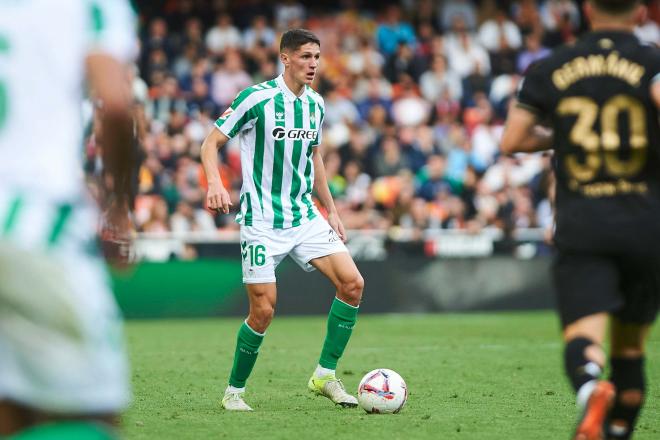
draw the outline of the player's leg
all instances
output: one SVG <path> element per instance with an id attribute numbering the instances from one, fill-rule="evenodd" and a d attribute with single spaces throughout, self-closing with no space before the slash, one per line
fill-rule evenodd
<path id="1" fill-rule="evenodd" d="M 655 321 L 660 303 L 660 259 L 645 255 L 643 256 L 627 256 L 619 260 L 619 266 L 622 274 L 621 287 L 625 300 L 625 305 L 614 313 L 611 328 L 611 351 L 610 355 L 611 379 L 617 389 L 617 395 L 608 420 L 607 429 L 608 439 L 629 439 L 632 435 L 637 417 L 644 402 L 645 387 L 644 366 L 645 342 L 649 334 L 650 326 Z"/>
<path id="2" fill-rule="evenodd" d="M 603 347 L 608 321 L 608 312 L 622 306 L 623 302 L 618 291 L 619 273 L 616 264 L 608 258 L 590 255 L 580 255 L 560 253 L 553 265 L 553 272 L 557 293 L 559 311 L 563 327 L 563 337 L 565 345 L 564 356 L 565 372 L 577 395 L 577 403 L 582 413 L 576 432 L 575 439 L 600 439 L 602 434 L 602 426 L 614 396 L 614 388 L 610 382 L 601 380 L 606 358 Z"/>
<path id="3" fill-rule="evenodd" d="M 650 326 L 623 322 L 616 317 L 612 319 L 611 330 L 611 351 L 610 355 L 611 379 L 617 390 L 615 402 L 609 414 L 607 439 L 627 439 L 631 438 L 637 418 L 644 401 L 645 393 L 645 382 L 644 367 L 645 355 L 644 344 L 648 335 Z"/>
<path id="4" fill-rule="evenodd" d="M 286 256 L 293 245 L 287 241 L 283 231 L 259 226 L 240 226 L 243 282 L 246 286 L 249 303 L 249 315 L 239 329 L 237 339 L 233 364 L 229 379 L 229 383 L 222 401 L 222 406 L 229 410 L 248 411 L 252 409 L 243 400 L 246 382 L 255 364 L 262 341 L 266 330 L 272 320 L 277 296 L 275 270 L 278 265 Z"/>
<path id="5" fill-rule="evenodd" d="M 355 324 L 364 286 L 364 281 L 355 264 L 349 254 L 345 252 L 341 252 L 312 260 L 310 263 L 331 280 L 336 289 L 336 296 L 332 303 L 328 318 L 327 333 L 319 363 L 322 368 L 335 370 L 339 359 L 342 355 L 351 335 Z"/>
<path id="6" fill-rule="evenodd" d="M 333 301 L 328 317 L 327 326 L 327 331 L 317 368 L 308 384 L 310 389 L 329 398 L 334 402 L 345 407 L 353 407 L 357 405 L 357 399 L 345 392 L 342 383 L 336 378 L 335 369 L 347 345 L 355 325 L 364 286 L 364 281 L 348 252 L 341 252 L 312 260 L 310 263 L 330 279 L 336 289 L 336 296 Z"/>
<path id="7" fill-rule="evenodd" d="M 229 383 L 222 401 L 222 406 L 229 410 L 248 411 L 252 410 L 243 400 L 246 383 L 256 362 L 259 350 L 267 329 L 273 318 L 276 300 L 276 283 L 268 283 L 246 284 L 249 301 L 249 313 L 248 317 L 239 328 L 233 364 L 229 379 Z"/>
<path id="8" fill-rule="evenodd" d="M 118 412 L 129 402 L 128 374 L 123 345 L 121 318 L 109 288 L 108 276 L 100 259 L 90 253 L 94 232 L 79 225 L 94 225 L 95 212 L 80 206 L 66 211 L 69 219 L 55 234 L 45 234 L 52 239 L 46 248 L 40 242 L 19 239 L 38 235 L 39 228 L 33 227 L 53 207 L 29 204 L 14 236 L 0 242 L 0 269 L 3 281 L 0 287 L 0 353 L 0 431 L 0 436 L 14 435 L 18 438 L 73 438 L 88 439 L 114 438 Z M 41 215 L 30 216 L 31 211 Z"/>

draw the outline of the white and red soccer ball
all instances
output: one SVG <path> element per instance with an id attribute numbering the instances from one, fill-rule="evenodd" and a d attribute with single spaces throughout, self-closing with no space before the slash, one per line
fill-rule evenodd
<path id="1" fill-rule="evenodd" d="M 383 414 L 398 413 L 403 407 L 406 402 L 408 395 L 407 387 L 405 382 L 401 376 L 393 370 L 385 369 L 376 369 L 366 374 L 361 381 L 358 387 L 358 401 L 361 407 L 368 413 L 379 413 Z"/>

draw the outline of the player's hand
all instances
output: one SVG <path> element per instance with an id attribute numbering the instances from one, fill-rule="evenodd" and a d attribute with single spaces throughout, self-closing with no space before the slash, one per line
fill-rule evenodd
<path id="1" fill-rule="evenodd" d="M 331 227 L 338 235 L 342 242 L 346 242 L 347 238 L 343 224 L 340 219 L 338 213 L 330 213 L 328 216 L 328 222 Z"/>
<path id="2" fill-rule="evenodd" d="M 229 214 L 229 207 L 232 205 L 229 194 L 222 184 L 209 184 L 209 188 L 207 192 L 207 199 L 206 197 L 207 207 L 210 209 L 223 212 L 225 214 Z"/>
<path id="3" fill-rule="evenodd" d="M 107 262 L 114 267 L 122 269 L 130 265 L 135 260 L 135 254 L 133 246 L 134 229 L 127 204 L 121 203 L 113 202 L 103 214 L 100 235 L 102 252 Z"/>

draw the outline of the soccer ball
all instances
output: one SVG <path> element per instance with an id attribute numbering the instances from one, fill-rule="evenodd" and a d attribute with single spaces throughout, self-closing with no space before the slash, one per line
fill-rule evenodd
<path id="1" fill-rule="evenodd" d="M 402 377 L 393 370 L 385 369 L 376 369 L 366 374 L 362 379 L 358 388 L 358 400 L 361 407 L 368 413 L 381 413 L 385 414 L 394 413 L 398 413 L 403 407 L 407 399 L 408 394 L 406 384 Z"/>

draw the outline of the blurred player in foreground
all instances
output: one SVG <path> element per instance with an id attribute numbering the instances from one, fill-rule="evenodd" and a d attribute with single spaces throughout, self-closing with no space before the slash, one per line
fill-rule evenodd
<path id="1" fill-rule="evenodd" d="M 243 411 L 252 410 L 243 400 L 246 382 L 255 363 L 264 334 L 272 319 L 277 295 L 275 269 L 288 254 L 306 271 L 318 269 L 336 286 L 336 295 L 329 313 L 326 336 L 318 366 L 307 384 L 309 389 L 344 407 L 357 407 L 357 399 L 346 392 L 342 383 L 335 375 L 336 366 L 349 340 L 356 320 L 364 282 L 345 245 L 345 232 L 329 190 L 319 146 L 325 109 L 322 97 L 310 87 L 319 65 L 320 40 L 308 30 L 294 29 L 283 34 L 280 46 L 280 58 L 285 67 L 284 73 L 277 78 L 245 89 L 215 123 L 215 128 L 204 141 L 201 155 L 209 186 L 207 197 L 207 206 L 228 213 L 231 202 L 219 176 L 217 149 L 239 134 L 243 180 L 240 198 L 240 210 L 236 219 L 240 224 L 243 281 L 246 285 L 250 306 L 249 315 L 239 330 L 232 371 L 222 404 L 225 409 Z M 327 222 L 320 214 L 311 198 L 313 187 L 328 213 Z"/>
<path id="2" fill-rule="evenodd" d="M 123 64 L 135 55 L 134 16 L 127 2 L 118 0 L 0 1 L 0 435 L 18 439 L 106 439 L 115 437 L 116 416 L 129 400 L 128 373 L 123 344 L 121 317 L 109 287 L 109 279 L 96 243 L 97 211 L 85 189 L 82 167 L 81 105 L 85 78 L 93 95 L 102 107 L 103 141 L 108 179 L 111 183 L 104 222 L 114 238 L 122 240 L 129 226 L 128 215 L 130 153 L 132 130 L 130 93 Z"/>
<path id="3" fill-rule="evenodd" d="M 565 346 L 565 371 L 576 392 L 581 413 L 574 439 L 629 439 L 645 397 L 644 347 L 650 326 L 656 318 L 660 297 L 660 129 L 658 123 L 658 108 L 660 104 L 660 50 L 639 42 L 632 32 L 636 20 L 644 8 L 635 0 L 589 0 L 583 8 L 593 30 L 573 46 L 561 48 L 528 70 L 518 94 L 518 101 L 510 111 L 501 146 L 503 153 L 539 151 L 555 147 L 554 167 L 557 182 L 555 243 L 558 251 L 553 270 Z M 603 345 L 609 319 L 610 325 L 610 380 L 600 378 L 607 360 Z M 550 122 L 552 132 L 538 126 L 541 122 Z"/>

